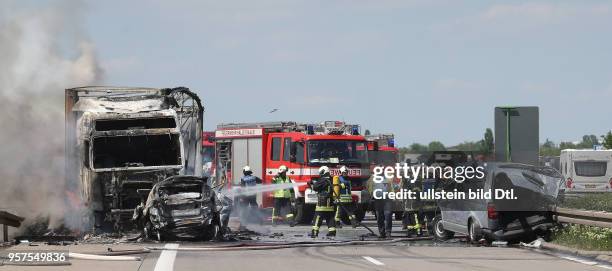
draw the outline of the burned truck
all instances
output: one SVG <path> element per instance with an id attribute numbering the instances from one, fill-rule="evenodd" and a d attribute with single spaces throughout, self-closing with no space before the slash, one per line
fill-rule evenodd
<path id="1" fill-rule="evenodd" d="M 135 207 L 140 204 L 155 184 L 172 176 L 183 175 L 202 176 L 201 141 L 204 109 L 198 96 L 187 88 L 133 88 L 96 86 L 65 89 L 65 105 L 66 171 L 68 187 L 78 187 L 78 191 L 71 192 L 79 193 L 87 210 L 83 223 L 96 228 L 113 226 L 115 231 L 133 227 L 131 220 Z"/>

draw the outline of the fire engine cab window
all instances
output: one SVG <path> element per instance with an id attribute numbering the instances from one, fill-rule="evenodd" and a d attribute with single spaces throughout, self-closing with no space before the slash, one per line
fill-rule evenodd
<path id="1" fill-rule="evenodd" d="M 367 148 L 364 142 L 345 140 L 312 140 L 308 142 L 308 160 L 310 164 L 331 163 L 336 164 L 340 163 L 345 164 L 362 164 L 367 163 Z"/>
<path id="2" fill-rule="evenodd" d="M 275 161 L 279 161 L 280 160 L 281 142 L 281 138 L 277 137 L 276 137 L 272 139 L 271 154 L 271 160 Z"/>
<path id="3" fill-rule="evenodd" d="M 299 163 L 304 163 L 304 144 L 297 144 L 296 149 L 296 162 Z"/>
<path id="4" fill-rule="evenodd" d="M 291 138 L 286 138 L 284 139 L 283 156 L 283 160 L 286 161 L 290 161 L 290 154 L 291 142 Z"/>

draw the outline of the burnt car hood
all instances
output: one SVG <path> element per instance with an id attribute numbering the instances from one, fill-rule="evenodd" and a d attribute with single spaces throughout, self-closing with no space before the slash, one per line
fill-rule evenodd
<path id="1" fill-rule="evenodd" d="M 191 237 L 195 238 L 205 233 L 204 229 L 212 225 L 218 221 L 218 214 L 219 204 L 216 199 L 215 192 L 206 184 L 206 178 L 202 178 L 193 176 L 174 176 L 154 185 L 148 196 L 143 213 L 146 218 L 146 220 L 150 222 L 153 229 L 179 237 Z"/>

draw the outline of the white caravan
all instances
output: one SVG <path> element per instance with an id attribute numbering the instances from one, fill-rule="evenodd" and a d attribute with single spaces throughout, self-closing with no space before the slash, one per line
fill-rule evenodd
<path id="1" fill-rule="evenodd" d="M 561 151 L 560 160 L 560 170 L 566 181 L 566 191 L 581 192 L 612 192 L 612 150 L 582 150 L 566 149 Z"/>

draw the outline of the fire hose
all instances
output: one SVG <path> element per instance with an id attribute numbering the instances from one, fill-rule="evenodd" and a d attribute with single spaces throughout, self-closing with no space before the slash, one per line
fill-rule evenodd
<path id="1" fill-rule="evenodd" d="M 358 220 L 356 220 L 358 226 L 360 226 L 366 229 L 373 235 L 377 237 L 381 237 L 375 233 L 372 229 L 362 223 Z M 343 211 L 348 214 L 351 213 L 345 208 L 347 207 L 343 205 L 338 202 L 335 203 L 341 208 L 342 208 Z M 332 189 L 333 195 L 338 199 L 340 198 L 339 191 L 335 191 L 337 190 L 334 186 L 334 189 Z M 339 187 L 339 184 L 336 184 L 332 183 L 332 185 Z M 334 179 L 334 182 L 336 182 L 336 179 Z"/>
<path id="2" fill-rule="evenodd" d="M 257 250 L 266 250 L 290 248 L 320 247 L 337 246 L 367 245 L 376 244 L 389 244 L 408 241 L 430 240 L 433 237 L 415 237 L 413 238 L 399 238 L 390 240 L 376 241 L 343 241 L 321 242 L 302 242 L 280 243 L 248 244 L 242 244 L 229 246 L 197 247 L 180 247 L 176 248 L 156 247 L 144 247 L 148 250 L 165 250 L 188 251 L 234 251 Z"/>

